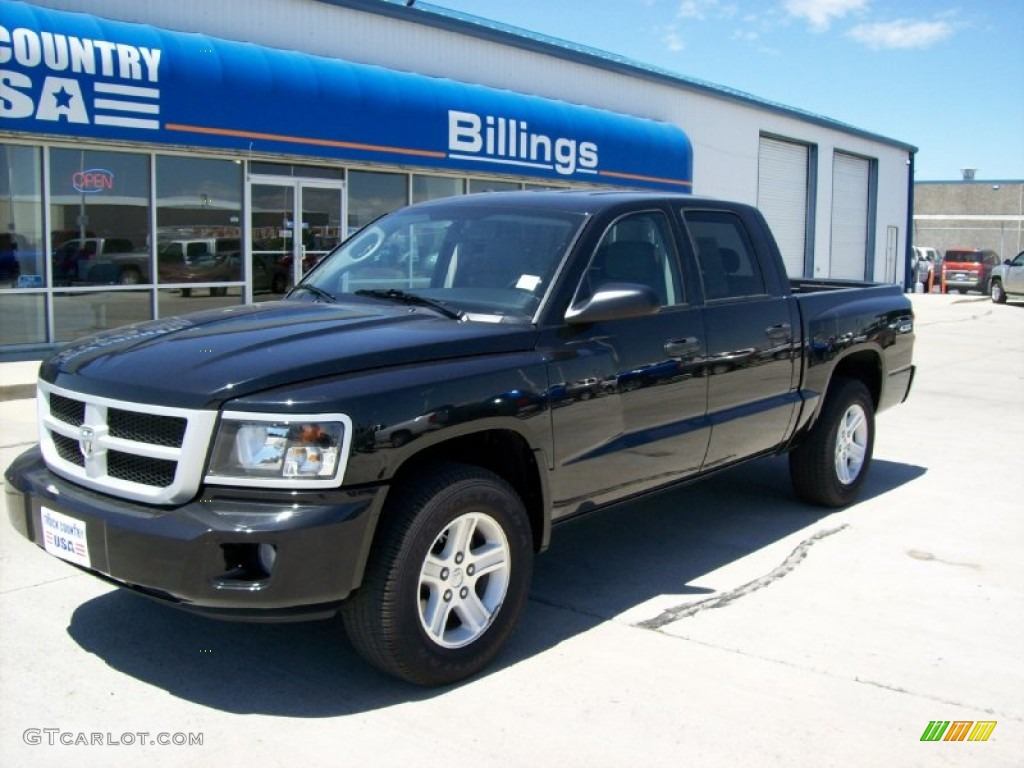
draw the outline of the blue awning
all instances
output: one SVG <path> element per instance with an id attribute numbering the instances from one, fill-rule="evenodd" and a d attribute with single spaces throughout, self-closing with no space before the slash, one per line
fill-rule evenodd
<path id="1" fill-rule="evenodd" d="M 692 185 L 692 150 L 686 134 L 674 125 L 523 94 L 305 54 L 46 9 L 11 0 L 0 0 L 0 128 L 7 131 L 306 156 L 443 170 L 689 191 Z"/>

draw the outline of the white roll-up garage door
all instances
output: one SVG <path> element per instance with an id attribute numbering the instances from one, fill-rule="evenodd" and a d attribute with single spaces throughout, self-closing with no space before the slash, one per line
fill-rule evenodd
<path id="1" fill-rule="evenodd" d="M 864 280 L 867 274 L 866 264 L 868 248 L 870 193 L 870 160 L 842 153 L 836 152 L 833 161 L 833 186 L 830 261 L 830 278 Z"/>
<path id="2" fill-rule="evenodd" d="M 810 276 L 805 274 L 807 261 L 807 232 L 810 147 L 804 144 L 763 136 L 760 139 L 758 166 L 758 206 L 764 215 L 777 241 L 788 273 L 790 277 Z"/>

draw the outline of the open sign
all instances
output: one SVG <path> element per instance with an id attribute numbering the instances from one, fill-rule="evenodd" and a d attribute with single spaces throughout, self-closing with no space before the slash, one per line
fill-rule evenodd
<path id="1" fill-rule="evenodd" d="M 90 194 L 99 193 L 105 191 L 112 191 L 114 184 L 114 175 L 112 171 L 105 169 L 90 169 L 73 173 L 72 185 L 75 190 L 84 193 Z"/>

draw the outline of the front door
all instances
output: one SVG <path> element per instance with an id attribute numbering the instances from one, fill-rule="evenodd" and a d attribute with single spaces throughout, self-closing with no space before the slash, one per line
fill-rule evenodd
<path id="1" fill-rule="evenodd" d="M 248 278 L 252 302 L 278 299 L 343 238 L 345 191 L 343 182 L 335 181 L 252 177 L 249 186 L 249 208 L 250 212 Z"/>
<path id="2" fill-rule="evenodd" d="M 549 364 L 549 400 L 555 437 L 554 454 L 556 469 L 551 488 L 555 518 L 569 515 L 595 504 L 602 504 L 665 485 L 697 472 L 704 460 L 710 432 L 706 419 L 708 382 L 701 374 L 706 350 L 701 306 L 694 304 L 694 288 L 683 279 L 670 218 L 664 210 L 636 212 L 613 221 L 605 231 L 579 287 L 575 301 L 584 300 L 602 285 L 628 283 L 650 287 L 662 307 L 656 314 L 611 320 L 559 331 L 558 352 Z"/>

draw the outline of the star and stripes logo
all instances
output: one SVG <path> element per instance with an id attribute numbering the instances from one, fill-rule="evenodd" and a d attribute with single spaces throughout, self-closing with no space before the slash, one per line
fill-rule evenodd
<path id="1" fill-rule="evenodd" d="M 160 129 L 160 49 L 20 27 L 8 28 L 0 24 L 0 117 L 11 119 L 32 119 L 58 123 L 89 124 L 156 131 Z"/>

